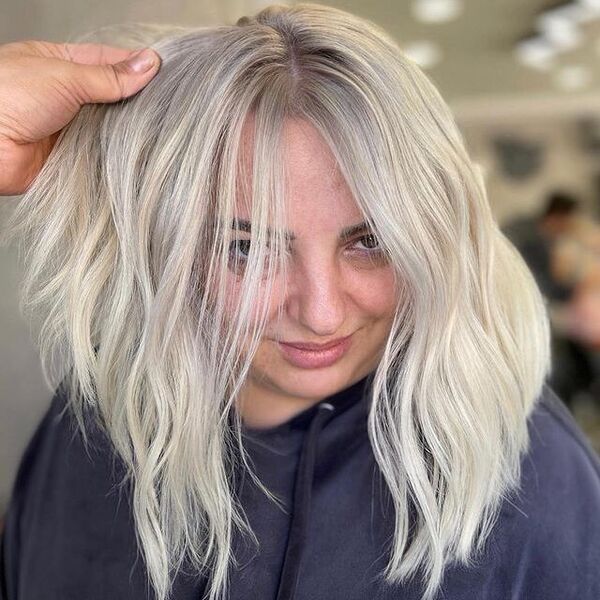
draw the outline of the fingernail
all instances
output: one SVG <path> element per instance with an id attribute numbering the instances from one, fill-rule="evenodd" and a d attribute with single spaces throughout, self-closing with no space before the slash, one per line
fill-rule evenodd
<path id="1" fill-rule="evenodd" d="M 143 49 L 136 52 L 127 59 L 126 62 L 133 71 L 139 74 L 146 72 L 156 64 L 156 56 L 153 51 L 147 49 Z"/>

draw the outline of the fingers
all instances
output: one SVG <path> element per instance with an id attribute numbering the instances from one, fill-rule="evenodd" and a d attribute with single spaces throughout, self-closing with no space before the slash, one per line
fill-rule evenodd
<path id="1" fill-rule="evenodd" d="M 57 43 L 40 40 L 25 40 L 0 45 L 0 53 L 6 56 L 10 55 L 21 56 L 25 55 L 59 59 L 75 63 L 95 65 L 106 64 L 113 64 L 125 60 L 140 49 L 135 50 L 97 43 Z"/>
<path id="2" fill-rule="evenodd" d="M 160 56 L 150 48 L 134 50 L 97 43 L 56 43 L 39 40 L 28 40 L 0 45 L 1 54 L 5 56 L 35 56 L 62 60 L 69 68 L 65 70 L 69 75 L 70 82 L 64 81 L 77 97 L 80 103 L 113 102 L 131 96 L 147 84 L 160 68 Z"/>
<path id="3" fill-rule="evenodd" d="M 113 64 L 83 64 L 73 63 L 71 73 L 73 86 L 77 91 L 80 103 L 114 102 L 130 96 L 137 92 L 149 82 L 159 69 L 160 65 L 160 58 L 157 53 L 149 49 L 127 54 L 129 59 Z M 87 50 L 92 53 L 86 56 L 84 51 L 84 58 L 100 58 L 100 54 L 93 55 L 94 52 L 101 53 L 106 51 L 99 49 Z M 81 59 L 81 54 L 76 56 Z"/>

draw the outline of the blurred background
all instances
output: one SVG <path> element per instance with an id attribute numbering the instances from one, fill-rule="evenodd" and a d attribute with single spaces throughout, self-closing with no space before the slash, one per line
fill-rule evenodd
<path id="1" fill-rule="evenodd" d="M 349 0 L 323 3 L 363 16 L 384 27 L 428 74 L 452 108 L 473 159 L 480 165 L 487 183 L 489 202 L 501 228 L 524 256 L 548 301 L 553 329 L 553 371 L 550 383 L 580 424 L 595 449 L 600 452 L 600 190 L 600 0 L 549 1 L 545 0 Z M 230 23 L 271 3 L 254 0 L 102 0 L 2 0 L 0 7 L 0 43 L 28 39 L 69 41 L 95 27 L 137 21 L 188 25 Z M 6 508 L 19 459 L 52 396 L 43 379 L 35 339 L 37 333 L 18 313 L 18 288 L 21 281 L 15 248 L 0 250 L 0 278 L 3 282 L 0 309 L 0 516 Z M 0 220 L 8 211 L 0 200 Z"/>

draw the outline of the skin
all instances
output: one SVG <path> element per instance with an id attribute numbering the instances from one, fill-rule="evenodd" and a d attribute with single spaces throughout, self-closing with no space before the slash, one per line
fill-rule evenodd
<path id="1" fill-rule="evenodd" d="M 344 227 L 362 222 L 364 218 L 340 172 L 328 147 L 315 128 L 305 121 L 287 120 L 284 135 L 284 155 L 289 171 L 290 198 L 287 229 L 297 235 L 292 244 L 290 268 L 285 294 L 283 282 L 277 282 L 276 291 L 271 298 L 260 298 L 258 302 L 269 301 L 269 322 L 266 333 L 253 360 L 250 376 L 237 400 L 236 406 L 247 428 L 261 429 L 277 426 L 310 406 L 358 381 L 376 368 L 391 327 L 397 300 L 393 267 L 385 257 L 367 254 L 374 244 L 362 233 L 345 242 L 339 241 L 339 231 Z M 278 348 L 277 340 L 323 343 L 352 333 L 353 341 L 348 352 L 330 367 L 306 369 L 291 364 Z M 239 278 L 233 272 L 228 283 L 234 298 L 242 292 Z M 247 204 L 238 198 L 235 217 L 250 220 Z M 245 143 L 251 144 L 251 129 L 247 123 L 244 134 Z M 276 307 L 283 304 L 283 319 L 276 323 Z M 250 239 L 250 233 L 236 232 L 237 239 Z M 251 164 L 243 171 L 251 173 Z"/>
<path id="2" fill-rule="evenodd" d="M 0 196 L 20 195 L 26 192 L 46 161 L 61 131 L 73 118 L 85 103 L 114 102 L 134 94 L 147 84 L 159 70 L 160 58 L 156 52 L 148 49 L 135 60 L 135 51 L 99 44 L 64 44 L 33 40 L 0 45 Z M 152 62 L 143 62 L 144 57 L 149 57 Z"/>

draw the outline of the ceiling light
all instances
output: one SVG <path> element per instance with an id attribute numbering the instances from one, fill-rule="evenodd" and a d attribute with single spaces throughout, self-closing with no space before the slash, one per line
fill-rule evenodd
<path id="1" fill-rule="evenodd" d="M 536 28 L 540 33 L 516 43 L 515 51 L 516 57 L 525 65 L 541 70 L 549 70 L 556 55 L 571 51 L 582 44 L 585 32 L 582 25 L 600 18 L 600 0 L 572 0 L 568 2 L 563 2 L 559 5 L 541 12 L 535 21 Z M 565 70 L 566 74 L 557 76 L 557 84 L 572 89 L 586 84 L 575 82 L 583 81 L 586 77 L 578 67 L 573 70 L 569 67 Z M 564 76 L 565 84 L 561 83 Z"/>
<path id="2" fill-rule="evenodd" d="M 589 20 L 600 16 L 600 0 L 578 0 L 577 6 L 579 6 L 582 16 L 584 20 Z"/>
<path id="3" fill-rule="evenodd" d="M 556 51 L 554 47 L 543 37 L 537 36 L 520 41 L 516 46 L 515 51 L 518 60 L 525 65 L 540 70 L 547 70 L 551 67 Z"/>
<path id="4" fill-rule="evenodd" d="M 414 0 L 412 4 L 412 10 L 414 18 L 425 23 L 437 23 L 446 22 L 454 19 L 459 16 L 463 9 L 463 4 L 462 0 Z"/>
<path id="5" fill-rule="evenodd" d="M 543 31 L 548 40 L 558 48 L 562 50 L 570 50 L 575 48 L 581 44 L 582 38 L 581 30 L 575 22 L 563 8 L 563 12 L 554 11 L 550 11 L 538 17 L 537 22 L 538 28 Z"/>
<path id="6" fill-rule="evenodd" d="M 427 69 L 431 68 L 440 62 L 442 55 L 441 50 L 437 44 L 427 40 L 423 40 L 421 41 L 417 41 L 408 44 L 402 48 L 405 54 L 422 68 Z"/>

